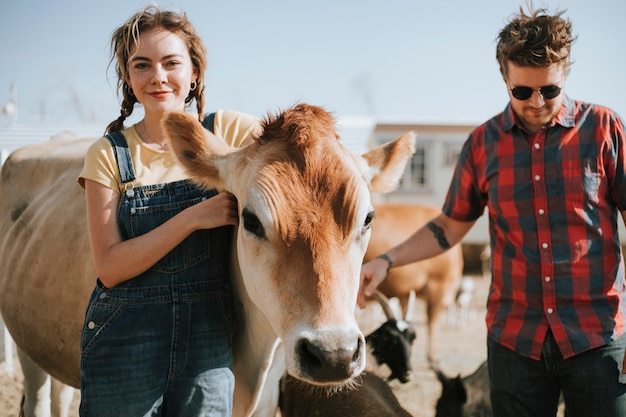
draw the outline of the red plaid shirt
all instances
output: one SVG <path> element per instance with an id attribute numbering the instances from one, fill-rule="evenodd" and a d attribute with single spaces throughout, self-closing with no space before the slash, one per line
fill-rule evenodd
<path id="1" fill-rule="evenodd" d="M 540 360 L 545 335 L 550 328 L 565 358 L 603 345 L 625 333 L 626 289 L 623 260 L 618 235 L 619 211 L 626 210 L 626 137 L 622 120 L 608 108 L 571 100 L 565 96 L 563 107 L 547 128 L 533 136 L 520 128 L 510 107 L 473 131 L 463 147 L 443 209 L 444 214 L 458 221 L 474 221 L 488 208 L 490 238 L 492 253 L 492 281 L 488 300 L 486 320 L 490 336 L 499 343 L 527 357 Z"/>

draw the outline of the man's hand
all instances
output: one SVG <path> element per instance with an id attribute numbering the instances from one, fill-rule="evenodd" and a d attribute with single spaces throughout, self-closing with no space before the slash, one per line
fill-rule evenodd
<path id="1" fill-rule="evenodd" d="M 360 286 L 357 299 L 357 304 L 361 309 L 365 308 L 367 303 L 366 301 L 373 293 L 378 286 L 386 277 L 389 264 L 385 259 L 379 258 L 375 258 L 362 265 L 360 277 Z"/>

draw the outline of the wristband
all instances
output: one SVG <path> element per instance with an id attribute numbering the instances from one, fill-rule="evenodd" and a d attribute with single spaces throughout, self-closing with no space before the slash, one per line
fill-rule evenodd
<path id="1" fill-rule="evenodd" d="M 393 262 L 389 255 L 385 253 L 384 253 L 377 256 L 376 257 L 384 260 L 387 261 L 388 264 L 386 272 L 388 274 L 393 265 Z"/>

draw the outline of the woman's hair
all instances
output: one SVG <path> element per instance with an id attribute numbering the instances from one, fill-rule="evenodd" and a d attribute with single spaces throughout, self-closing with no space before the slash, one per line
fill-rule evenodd
<path id="1" fill-rule="evenodd" d="M 157 5 L 150 5 L 134 15 L 121 26 L 113 32 L 111 43 L 111 58 L 109 66 L 114 65 L 118 79 L 117 84 L 118 95 L 121 90 L 122 98 L 120 116 L 106 127 L 106 133 L 123 130 L 124 126 L 124 121 L 133 113 L 134 105 L 138 101 L 126 81 L 128 73 L 128 67 L 131 51 L 138 41 L 140 34 L 158 28 L 167 30 L 180 36 L 185 42 L 189 50 L 192 64 L 197 72 L 197 86 L 189 94 L 184 101 L 188 106 L 195 98 L 199 121 L 202 120 L 204 103 L 204 74 L 207 66 L 206 49 L 203 42 L 193 26 L 187 18 L 186 13 L 161 10 Z"/>
<path id="2" fill-rule="evenodd" d="M 547 67 L 553 64 L 563 64 L 566 75 L 571 65 L 570 56 L 571 47 L 577 38 L 572 35 L 572 25 L 569 19 L 561 18 L 565 11 L 559 11 L 550 16 L 545 9 L 533 10 L 532 4 L 529 8 L 529 15 L 526 15 L 521 6 L 519 14 L 512 16 L 508 23 L 500 32 L 497 39 L 496 58 L 499 64 L 502 76 L 506 81 L 508 74 L 507 61 L 523 67 Z"/>

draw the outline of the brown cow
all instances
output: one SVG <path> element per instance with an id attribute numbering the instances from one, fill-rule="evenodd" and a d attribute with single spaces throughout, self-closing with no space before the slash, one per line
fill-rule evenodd
<path id="1" fill-rule="evenodd" d="M 370 224 L 373 214 L 369 190 L 386 193 L 395 187 L 414 148 L 414 136 L 409 134 L 360 156 L 350 154 L 337 139 L 333 116 L 318 107 L 301 104 L 265 119 L 263 133 L 247 148 L 231 149 L 222 141 L 207 134 L 193 114 L 170 114 L 165 126 L 177 155 L 197 183 L 233 192 L 239 203 L 240 221 L 232 251 L 233 285 L 238 304 L 239 326 L 233 346 L 235 381 L 234 416 L 273 416 L 277 408 L 280 366 L 304 381 L 320 385 L 342 385 L 357 377 L 364 367 L 365 342 L 354 316 L 361 264 L 370 236 Z M 75 181 L 83 164 L 84 151 L 92 140 L 51 141 L 15 151 L 3 165 L 0 183 L 0 307 L 5 323 L 16 343 L 39 367 L 64 383 L 79 386 L 79 342 L 86 303 L 96 277 L 88 245 L 84 193 Z"/>
<path id="2" fill-rule="evenodd" d="M 453 303 L 462 278 L 463 268 L 463 257 L 461 245 L 456 245 L 444 253 L 433 258 L 399 267 L 392 268 L 387 278 L 378 286 L 379 290 L 389 298 L 398 297 L 404 312 L 404 316 L 408 318 L 406 309 L 411 290 L 415 291 L 417 295 L 425 298 L 427 306 L 428 345 L 427 352 L 428 360 L 432 363 L 436 362 L 436 346 L 434 334 L 441 313 L 445 308 Z M 402 242 L 439 213 L 440 209 L 432 206 L 413 204 L 388 203 L 375 205 L 375 218 L 372 224 L 372 236 L 365 257 L 365 262 Z"/>

